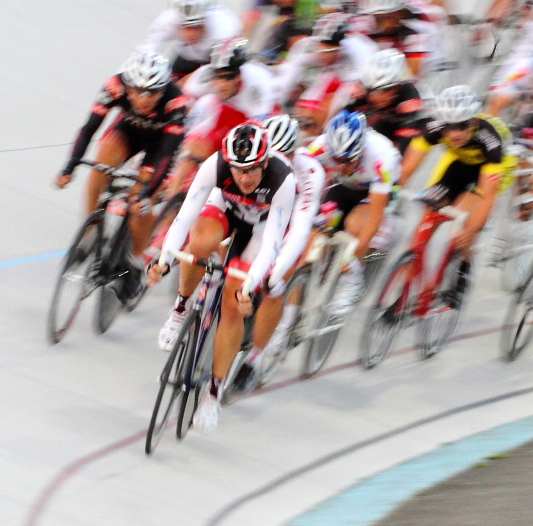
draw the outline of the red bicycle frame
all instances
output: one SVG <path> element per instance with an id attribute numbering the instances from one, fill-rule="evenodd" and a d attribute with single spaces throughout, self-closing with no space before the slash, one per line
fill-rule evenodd
<path id="1" fill-rule="evenodd" d="M 419 276 L 423 275 L 423 271 L 426 263 L 426 247 L 437 227 L 444 222 L 454 219 L 437 211 L 431 211 L 426 213 L 418 227 L 413 238 L 409 251 L 413 253 L 413 258 L 400 299 L 396 305 L 395 314 L 398 314 L 405 307 L 412 284 Z M 435 296 L 435 291 L 444 278 L 444 273 L 452 255 L 456 249 L 455 244 L 451 241 L 432 279 L 428 279 L 424 285 L 423 289 L 415 300 L 416 307 L 412 310 L 412 315 L 422 318 L 427 315 L 431 304 Z M 386 291 L 384 289 L 382 296 Z"/>

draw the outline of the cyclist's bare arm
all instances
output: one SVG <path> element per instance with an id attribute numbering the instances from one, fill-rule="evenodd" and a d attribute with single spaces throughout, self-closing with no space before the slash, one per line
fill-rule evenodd
<path id="1" fill-rule="evenodd" d="M 399 184 L 403 187 L 405 185 L 411 176 L 418 167 L 427 154 L 430 146 L 425 139 L 420 137 L 413 139 L 407 148 L 402 160 Z"/>

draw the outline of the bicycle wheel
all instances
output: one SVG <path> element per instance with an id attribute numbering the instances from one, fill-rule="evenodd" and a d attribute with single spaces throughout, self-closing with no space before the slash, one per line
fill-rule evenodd
<path id="1" fill-rule="evenodd" d="M 363 273 L 364 279 L 364 287 L 362 293 L 361 299 L 366 295 L 373 284 L 376 280 L 380 270 L 383 264 L 387 254 L 384 252 L 378 251 L 372 248 L 370 252 L 364 259 Z"/>
<path id="2" fill-rule="evenodd" d="M 533 273 L 531 273 L 525 282 L 520 288 L 512 297 L 503 328 L 501 339 L 501 350 L 504 358 L 510 361 L 514 361 L 522 352 L 530 342 L 533 336 Z"/>
<path id="3" fill-rule="evenodd" d="M 112 269 L 105 269 L 106 280 L 99 289 L 94 322 L 95 328 L 98 333 L 102 334 L 106 332 L 115 320 L 119 313 L 123 310 L 124 306 L 123 302 L 119 299 L 119 295 L 125 286 L 127 267 L 125 261 L 130 249 L 130 241 L 129 234 L 122 245 L 119 267 Z M 109 252 L 106 248 L 113 246 L 114 242 L 112 239 L 104 249 L 104 254 Z"/>
<path id="4" fill-rule="evenodd" d="M 292 349 L 301 343 L 304 330 L 303 326 L 305 322 L 303 312 L 303 307 L 309 291 L 309 280 L 311 273 L 311 264 L 307 263 L 295 271 L 293 275 L 289 280 L 287 284 L 287 288 L 284 294 L 284 306 L 294 305 L 296 311 L 292 322 L 289 327 L 278 325 L 273 335 L 264 350 L 260 368 L 258 374 L 258 385 L 261 386 L 269 382 L 275 374 L 284 360 Z"/>
<path id="5" fill-rule="evenodd" d="M 533 232 L 531 226 L 531 220 L 520 223 L 512 223 L 509 225 L 511 230 L 509 237 L 505 245 L 504 249 L 502 271 L 502 284 L 505 290 L 509 292 L 514 292 L 518 290 L 527 277 L 529 269 L 533 262 L 533 250 L 524 248 L 530 246 Z"/>
<path id="6" fill-rule="evenodd" d="M 101 255 L 101 250 L 103 226 L 100 212 L 94 212 L 86 220 L 78 232 L 64 260 L 61 272 L 55 287 L 48 316 L 47 327 L 48 338 L 51 343 L 58 343 L 64 336 L 72 324 L 79 310 L 81 303 L 97 286 L 91 286 L 92 281 L 90 275 Z"/>
<path id="7" fill-rule="evenodd" d="M 199 323 L 199 314 L 195 310 L 186 319 L 159 379 L 160 385 L 147 433 L 145 448 L 146 454 L 150 454 L 158 444 L 167 425 L 173 408 L 179 396 L 183 396 L 183 389 L 187 372 L 187 367 L 195 353 L 196 341 L 195 337 Z"/>
<path id="8" fill-rule="evenodd" d="M 462 260 L 458 252 L 452 252 L 444 270 L 444 274 L 438 289 L 433 294 L 433 298 L 430 303 L 429 309 L 420 326 L 420 357 L 425 358 L 431 357 L 443 348 L 455 332 L 470 284 L 470 272 L 465 275 L 460 272 Z M 463 280 L 459 291 L 458 280 Z"/>
<path id="9" fill-rule="evenodd" d="M 331 254 L 326 262 L 322 271 L 322 286 L 329 286 L 330 288 L 322 304 L 315 303 L 310 310 L 308 317 L 308 329 L 305 336 L 308 337 L 306 348 L 304 352 L 304 359 L 302 375 L 306 378 L 314 376 L 322 367 L 332 351 L 344 322 L 345 315 L 331 314 L 331 301 L 335 294 L 339 280 L 340 274 L 337 273 L 332 282 L 328 285 L 328 276 L 330 272 L 335 272 L 337 269 L 332 267 L 332 263 L 336 260 L 335 254 Z M 316 295 L 320 297 L 320 292 Z"/>
<path id="10" fill-rule="evenodd" d="M 388 276 L 375 304 L 369 309 L 362 337 L 359 355 L 362 366 L 367 369 L 374 367 L 378 364 L 388 355 L 400 332 L 405 327 L 414 307 L 418 290 L 418 279 L 410 280 L 414 255 L 413 251 L 407 251 L 401 256 L 393 267 Z"/>
<path id="11" fill-rule="evenodd" d="M 215 322 L 211 322 L 208 334 L 201 350 L 196 350 L 196 345 L 187 353 L 186 362 L 184 365 L 185 377 L 182 393 L 179 403 L 176 430 L 176 435 L 179 440 L 183 439 L 191 426 L 193 417 L 204 391 L 207 387 L 211 377 L 212 365 L 212 353 L 214 336 L 218 322 L 218 314 Z M 194 338 L 195 344 L 198 340 L 198 332 L 200 325 L 200 319 L 198 316 L 198 326 Z M 198 360 L 195 364 L 195 358 Z"/>

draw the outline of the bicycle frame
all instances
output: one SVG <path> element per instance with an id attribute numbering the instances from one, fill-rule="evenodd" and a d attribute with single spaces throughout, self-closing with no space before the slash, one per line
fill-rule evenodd
<path id="1" fill-rule="evenodd" d="M 350 261 L 358 245 L 358 239 L 346 232 L 340 231 L 333 234 L 324 229 L 315 239 L 304 262 L 312 264 L 312 268 L 310 281 L 312 289 L 318 289 L 318 293 L 309 306 L 304 307 L 304 318 L 309 319 L 309 317 L 319 315 L 324 306 L 326 306 L 334 291 L 334 287 L 342 267 Z M 334 255 L 324 278 L 320 284 L 320 278 L 319 265 L 326 248 L 330 248 L 339 247 Z M 342 322 L 324 328 L 320 330 L 313 330 L 304 335 L 302 339 L 307 340 L 337 330 L 342 326 Z"/>
<path id="2" fill-rule="evenodd" d="M 424 279 L 424 273 L 426 266 L 426 247 L 432 236 L 435 229 L 443 223 L 455 219 L 444 213 L 446 207 L 439 211 L 430 211 L 423 218 L 415 233 L 410 249 L 414 255 L 412 264 L 410 269 L 397 306 L 395 310 L 396 315 L 408 299 L 412 284 L 422 275 L 423 284 L 422 289 L 417 295 L 414 308 L 411 314 L 416 317 L 423 318 L 428 314 L 430 306 L 434 298 L 436 289 L 443 279 L 445 270 L 452 255 L 456 250 L 455 244 L 452 241 L 447 248 L 434 274 L 431 279 Z M 381 301 L 382 297 L 378 299 Z"/>

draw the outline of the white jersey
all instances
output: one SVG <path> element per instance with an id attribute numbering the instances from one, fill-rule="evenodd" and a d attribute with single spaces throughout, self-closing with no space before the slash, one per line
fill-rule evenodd
<path id="1" fill-rule="evenodd" d="M 360 163 L 353 174 L 349 176 L 337 176 L 336 171 L 336 164 L 327 152 L 326 135 L 319 136 L 309 147 L 309 153 L 320 161 L 328 174 L 337 182 L 353 190 L 363 190 L 368 189 L 369 193 L 380 194 L 387 194 L 391 192 L 394 185 L 399 179 L 400 173 L 401 157 L 400 153 L 390 140 L 372 129 L 367 129 L 364 145 Z"/>
<path id="2" fill-rule="evenodd" d="M 326 175 L 324 169 L 318 160 L 311 156 L 306 148 L 301 147 L 296 150 L 292 162 L 293 172 L 296 178 L 297 193 L 293 211 L 288 231 L 283 240 L 282 246 L 275 263 L 271 278 L 275 282 L 282 278 L 294 263 L 298 260 L 306 245 L 313 225 L 313 221 L 319 209 L 322 191 L 325 185 Z"/>
<path id="3" fill-rule="evenodd" d="M 527 20 L 521 30 L 521 37 L 519 38 L 510 55 L 496 73 L 489 89 L 504 97 L 514 98 L 523 93 L 531 92 L 533 89 L 533 20 Z"/>
<path id="4" fill-rule="evenodd" d="M 288 100 L 297 85 L 301 83 L 306 86 L 308 94 L 303 93 L 302 98 L 321 98 L 316 94 L 318 82 L 324 85 L 326 78 L 331 79 L 335 84 L 328 82 L 330 89 L 338 89 L 341 84 L 358 80 L 360 67 L 366 58 L 378 50 L 378 46 L 367 37 L 360 35 L 345 38 L 341 42 L 341 59 L 330 67 L 317 67 L 316 62 L 316 54 L 312 52 L 315 44 L 313 37 L 302 38 L 294 44 L 289 52 L 285 61 L 278 67 L 275 82 L 277 97 L 282 104 Z M 324 88 L 319 88 L 320 92 Z"/>
<path id="5" fill-rule="evenodd" d="M 273 87 L 272 89 L 273 75 L 266 67 L 250 62 L 241 65 L 241 85 L 237 94 L 222 102 L 213 92 L 211 81 L 211 69 L 209 65 L 203 66 L 190 75 L 184 85 L 182 90 L 185 95 L 198 99 L 191 110 L 188 125 L 193 126 L 210 118 L 214 118 L 216 106 L 223 105 L 242 113 L 246 119 L 262 120 L 271 115 L 275 107 L 276 102 Z"/>
<path id="6" fill-rule="evenodd" d="M 271 152 L 263 177 L 257 188 L 251 194 L 243 195 L 234 182 L 227 164 L 223 160 L 219 151 L 208 158 L 201 166 L 192 183 L 182 206 L 168 232 L 163 245 L 163 252 L 169 249 L 180 250 L 193 223 L 197 218 L 208 200 L 224 213 L 228 213 L 239 221 L 246 223 L 252 227 L 252 234 L 249 245 L 254 245 L 253 250 L 249 250 L 247 255 L 251 264 L 248 275 L 251 279 L 252 290 L 260 283 L 276 258 L 292 212 L 295 196 L 295 179 L 287 159 L 277 152 Z"/>
<path id="7" fill-rule="evenodd" d="M 174 9 L 167 9 L 160 14 L 149 27 L 146 36 L 136 47 L 134 51 L 153 51 L 162 52 L 168 43 L 175 42 L 178 46 L 177 54 L 187 60 L 205 63 L 209 62 L 211 49 L 216 42 L 234 37 L 242 34 L 242 26 L 237 15 L 231 11 L 220 6 L 214 6 L 206 11 L 204 32 L 199 41 L 193 44 L 189 44 L 182 40 L 179 33 L 180 21 L 178 12 Z"/>

